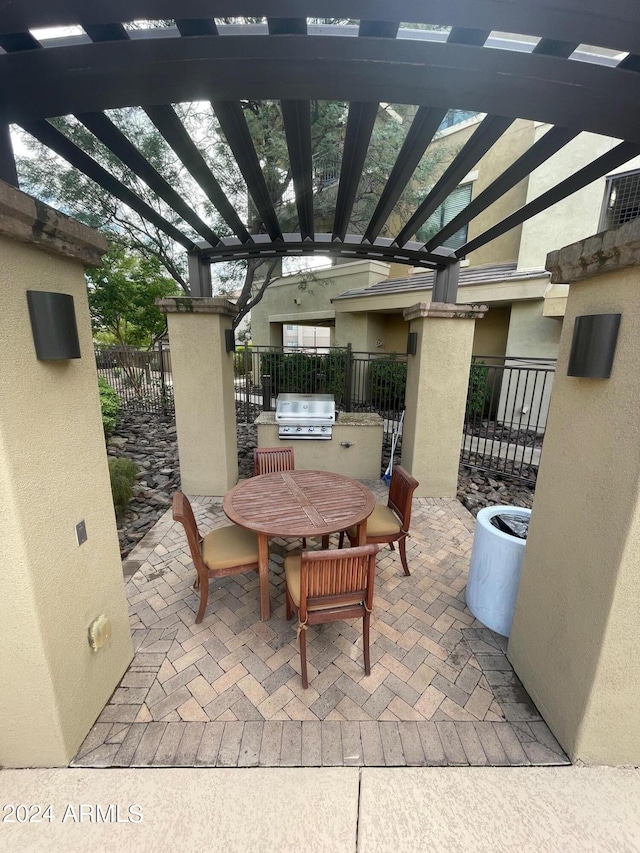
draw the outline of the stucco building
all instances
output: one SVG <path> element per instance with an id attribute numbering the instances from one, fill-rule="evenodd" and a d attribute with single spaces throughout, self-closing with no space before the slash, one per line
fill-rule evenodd
<path id="1" fill-rule="evenodd" d="M 475 355 L 526 358 L 556 358 L 569 285 L 551 284 L 544 266 L 546 255 L 554 246 L 567 244 L 634 218 L 640 209 L 640 158 L 628 163 L 496 239 L 468 253 L 461 265 L 458 303 L 486 304 L 490 310 L 476 325 L 473 349 Z M 386 353 L 404 352 L 408 329 L 401 312 L 418 301 L 429 301 L 434 274 L 395 264 L 358 260 L 299 275 L 286 276 L 272 284 L 252 313 L 252 338 L 255 345 L 344 345 L 350 341 L 355 351 Z M 474 238 L 554 187 L 582 167 L 615 147 L 618 140 L 589 133 L 581 133 L 488 209 L 450 236 L 446 244 L 453 248 L 473 244 Z M 444 225 L 470 202 L 476 200 L 504 170 L 506 165 L 516 162 L 552 126 L 527 120 L 516 120 L 417 234 L 428 240 L 430 224 Z M 482 118 L 478 115 L 442 130 L 433 145 L 446 146 L 452 157 L 471 136 Z"/>

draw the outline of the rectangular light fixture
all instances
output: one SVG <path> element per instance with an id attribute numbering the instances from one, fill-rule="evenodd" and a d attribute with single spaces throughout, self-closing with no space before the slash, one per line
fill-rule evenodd
<path id="1" fill-rule="evenodd" d="M 37 358 L 41 360 L 58 360 L 75 359 L 81 357 L 75 313 L 73 296 L 69 294 L 41 291 L 27 290 L 27 300 Z"/>
<path id="2" fill-rule="evenodd" d="M 576 317 L 567 373 L 570 376 L 588 378 L 610 378 L 615 352 L 621 317 L 619 314 L 604 314 L 584 315 Z"/>

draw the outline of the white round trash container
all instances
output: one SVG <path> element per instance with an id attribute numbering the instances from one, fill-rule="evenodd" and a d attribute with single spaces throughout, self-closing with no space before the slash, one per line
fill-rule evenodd
<path id="1" fill-rule="evenodd" d="M 526 540 L 502 531 L 491 523 L 491 519 L 497 515 L 520 517 L 529 521 L 531 509 L 509 506 L 494 506 L 481 509 L 477 516 L 466 594 L 466 603 L 472 614 L 488 628 L 506 637 L 510 635 L 519 583 Z"/>

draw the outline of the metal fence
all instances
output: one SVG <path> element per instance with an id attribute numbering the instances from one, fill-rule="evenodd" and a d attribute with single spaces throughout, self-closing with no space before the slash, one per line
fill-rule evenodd
<path id="1" fill-rule="evenodd" d="M 172 414 L 174 410 L 173 387 L 170 352 L 166 344 L 160 342 L 150 351 L 138 350 L 132 347 L 100 347 L 95 350 L 96 363 L 99 376 L 103 377 L 114 389 L 120 397 L 123 408 L 140 412 Z"/>
<path id="2" fill-rule="evenodd" d="M 234 357 L 236 406 L 238 422 L 251 423 L 262 410 L 273 410 L 276 396 L 281 392 L 304 393 L 329 393 L 335 396 L 337 410 L 347 412 L 377 412 L 383 417 L 385 433 L 391 434 L 397 425 L 404 406 L 406 378 L 406 354 L 381 355 L 374 353 L 354 352 L 351 347 L 307 348 L 259 347 L 247 345 L 237 350 Z"/>
<path id="3" fill-rule="evenodd" d="M 461 453 L 461 461 L 471 467 L 529 482 L 535 482 L 541 454 L 556 363 L 555 359 L 474 356 L 471 365 Z"/>

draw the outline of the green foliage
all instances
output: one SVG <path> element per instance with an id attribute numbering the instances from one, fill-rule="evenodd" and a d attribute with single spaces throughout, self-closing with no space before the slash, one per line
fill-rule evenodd
<path id="1" fill-rule="evenodd" d="M 139 470 L 138 466 L 130 460 L 125 458 L 111 458 L 108 463 L 110 476 L 112 494 L 114 506 L 118 517 L 122 516 L 126 510 L 129 502 L 133 496 L 133 485 Z"/>
<path id="2" fill-rule="evenodd" d="M 260 356 L 260 378 L 266 374 L 271 376 L 272 388 L 274 395 L 281 393 L 323 393 L 334 394 L 338 406 L 344 398 L 346 353 L 341 350 L 324 354 L 286 353 L 278 352 L 266 353 Z"/>
<path id="3" fill-rule="evenodd" d="M 252 357 L 251 342 L 247 341 L 248 350 L 247 363 L 245 366 L 245 346 L 238 347 L 234 353 L 233 357 L 234 369 L 234 376 L 239 377 L 244 377 L 246 370 L 250 373 L 252 372 Z"/>
<path id="4" fill-rule="evenodd" d="M 407 363 L 398 361 L 393 354 L 390 358 L 376 359 L 370 363 L 368 376 L 370 401 L 373 406 L 382 411 L 386 410 L 401 411 L 405 406 L 405 397 L 407 370 Z"/>
<path id="5" fill-rule="evenodd" d="M 467 398 L 465 418 L 467 422 L 486 415 L 486 407 L 491 395 L 491 387 L 488 380 L 489 369 L 484 362 L 474 362 L 471 367 Z"/>
<path id="6" fill-rule="evenodd" d="M 113 244 L 104 259 L 101 267 L 90 268 L 86 271 L 89 287 L 88 295 L 94 335 L 99 336 L 110 336 L 111 340 L 122 346 L 133 346 L 137 348 L 151 348 L 164 333 L 166 328 L 164 315 L 154 306 L 155 298 L 175 296 L 181 292 L 173 280 L 162 273 L 160 262 L 154 257 L 146 257 L 128 252 L 118 245 Z"/>
<path id="7" fill-rule="evenodd" d="M 121 405 L 120 398 L 116 392 L 103 377 L 99 377 L 98 382 L 102 419 L 105 438 L 108 438 L 114 430 Z"/>

